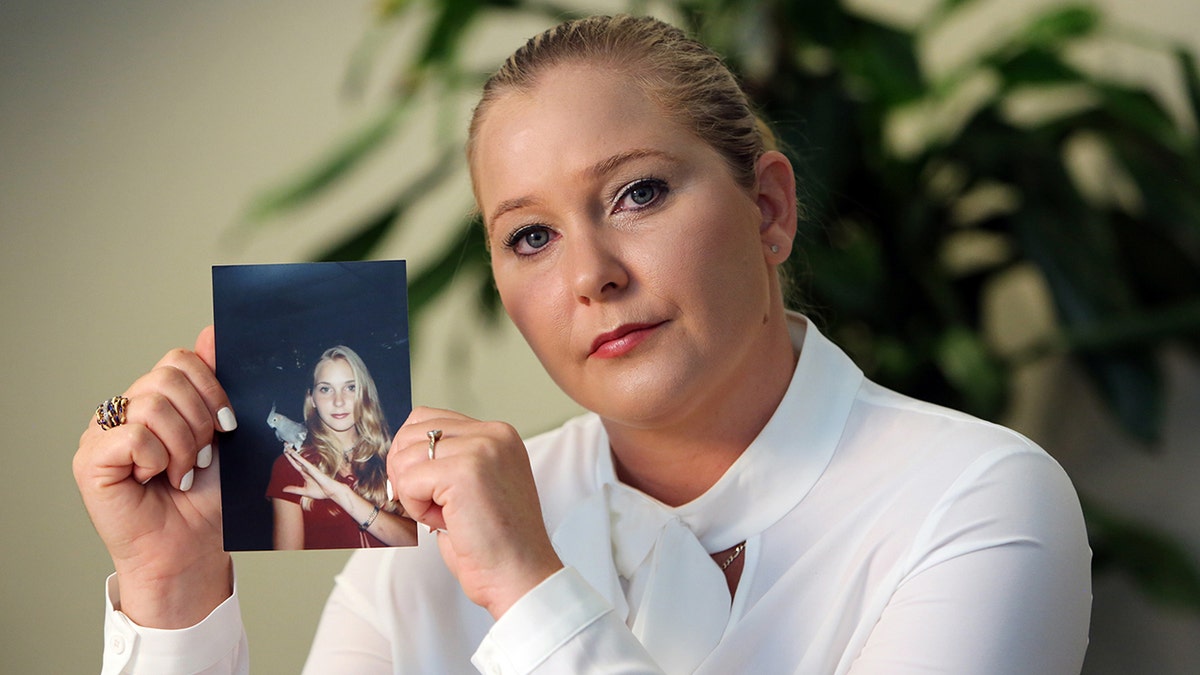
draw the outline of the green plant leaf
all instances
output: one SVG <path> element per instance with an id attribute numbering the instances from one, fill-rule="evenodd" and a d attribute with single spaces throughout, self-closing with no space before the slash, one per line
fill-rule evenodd
<path id="1" fill-rule="evenodd" d="M 1167 148 L 1180 149 L 1186 146 L 1170 112 L 1148 91 L 1117 85 L 1103 83 L 1095 86 L 1095 90 L 1102 98 L 1105 111 L 1130 127 L 1148 135 Z"/>
<path id="2" fill-rule="evenodd" d="M 381 0 L 378 3 L 378 15 L 381 21 L 391 19 L 407 11 L 413 5 L 413 0 Z"/>
<path id="3" fill-rule="evenodd" d="M 436 64 L 446 65 L 454 60 L 462 37 L 481 8 L 481 0 L 444 0 L 437 4 L 437 13 L 416 62 L 419 67 L 426 67 Z"/>
<path id="4" fill-rule="evenodd" d="M 277 188 L 265 192 L 251 203 L 244 217 L 245 222 L 257 224 L 314 199 L 333 183 L 358 166 L 367 156 L 381 148 L 411 108 L 409 98 L 393 103 L 358 130 L 352 134 L 313 166 L 293 180 Z"/>
<path id="5" fill-rule="evenodd" d="M 381 49 L 391 32 L 385 24 L 378 24 L 369 30 L 360 40 L 352 53 L 349 63 L 346 68 L 341 89 L 346 96 L 354 98 L 361 96 L 365 89 L 366 85 Z"/>
<path id="6" fill-rule="evenodd" d="M 1182 47 L 1177 47 L 1173 52 L 1181 70 L 1193 124 L 1200 125 L 1200 68 L 1198 68 L 1195 56 Z"/>
<path id="7" fill-rule="evenodd" d="M 899 106 L 923 95 L 926 89 L 916 54 L 914 38 L 911 34 L 864 19 L 853 22 L 855 39 L 837 51 L 837 57 L 850 80 L 848 84 L 887 107 Z"/>
<path id="8" fill-rule="evenodd" d="M 1002 364 L 992 355 L 976 332 L 961 326 L 949 327 L 942 334 L 935 348 L 935 357 L 939 367 L 946 379 L 962 393 L 969 408 L 967 412 L 989 419 L 996 419 L 1003 411 L 1006 403 L 1009 382 Z"/>
<path id="9" fill-rule="evenodd" d="M 419 271 L 409 284 L 409 311 L 413 321 L 428 308 L 452 285 L 459 279 L 473 278 L 473 273 L 489 274 L 489 262 L 483 225 L 476 213 L 458 223 L 455 229 L 456 235 L 434 258 L 432 263 Z"/>
<path id="10" fill-rule="evenodd" d="M 1105 354 L 1102 359 L 1085 353 L 1080 359 L 1088 373 L 1098 385 L 1103 398 L 1122 428 L 1134 438 L 1152 446 L 1160 442 L 1165 401 L 1163 378 L 1153 349 L 1146 348 Z"/>
<path id="11" fill-rule="evenodd" d="M 479 281 L 476 292 L 477 305 L 485 322 L 494 325 L 503 315 L 503 306 L 492 275 L 488 273 L 479 274 Z"/>
<path id="12" fill-rule="evenodd" d="M 1157 308 L 1151 311 L 1117 317 L 1087 325 L 1075 326 L 1067 330 L 1061 339 L 1068 348 L 1076 351 L 1102 354 L 1106 352 L 1117 352 L 1151 346 L 1173 338 L 1200 335 L 1200 296 L 1194 296 L 1174 305 Z"/>
<path id="13" fill-rule="evenodd" d="M 1080 84 L 1087 81 L 1086 77 L 1076 69 L 1065 63 L 1057 52 L 1039 46 L 1028 49 L 1020 50 L 1013 54 L 992 56 L 985 62 L 993 67 L 1003 80 L 1005 89 L 1009 90 L 1023 86 L 1040 86 L 1047 85 Z"/>
<path id="14" fill-rule="evenodd" d="M 1084 4 L 1076 4 L 1052 8 L 1034 17 L 1015 37 L 1015 42 L 1039 46 L 1054 50 L 1061 49 L 1066 43 L 1093 34 L 1100 24 L 1101 20 L 1099 11 L 1093 6 Z"/>
<path id="15" fill-rule="evenodd" d="M 394 224 L 404 211 L 407 205 L 395 202 L 393 205 L 379 213 L 359 228 L 330 247 L 313 256 L 314 260 L 323 262 L 338 261 L 365 260 L 369 258 L 371 254 L 393 228 Z"/>
<path id="16" fill-rule="evenodd" d="M 926 18 L 917 29 L 925 32 L 937 27 L 947 18 L 960 9 L 975 2 L 975 0 L 941 0 L 930 12 Z"/>
<path id="17" fill-rule="evenodd" d="M 427 196 L 449 176 L 456 164 L 458 152 L 447 147 L 430 167 L 413 179 L 388 206 L 350 234 L 313 258 L 320 261 L 364 260 L 368 258 L 388 234 L 399 227 L 403 217 L 414 204 Z"/>
<path id="18" fill-rule="evenodd" d="M 1149 526 L 1118 515 L 1091 500 L 1083 499 L 1082 503 L 1093 554 L 1093 569 L 1096 574 L 1114 571 L 1119 571 L 1128 575 L 1147 596 L 1164 605 L 1200 611 L 1200 573 L 1195 562 L 1196 557 L 1173 538 Z"/>

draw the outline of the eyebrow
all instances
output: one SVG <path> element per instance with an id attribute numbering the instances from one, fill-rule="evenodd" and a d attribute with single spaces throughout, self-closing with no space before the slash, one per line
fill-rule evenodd
<path id="1" fill-rule="evenodd" d="M 586 169 L 585 173 L 594 178 L 603 177 L 611 173 L 626 163 L 650 157 L 661 158 L 673 162 L 677 161 L 674 156 L 664 151 L 646 148 L 648 149 L 635 149 L 619 153 L 598 162 Z M 488 220 L 489 223 L 494 221 L 507 212 L 527 207 L 538 202 L 535 198 L 528 196 L 520 197 L 500 202 Z"/>

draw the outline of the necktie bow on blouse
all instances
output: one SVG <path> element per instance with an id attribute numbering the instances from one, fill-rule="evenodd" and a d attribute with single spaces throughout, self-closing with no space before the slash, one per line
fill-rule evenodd
<path id="1" fill-rule="evenodd" d="M 666 673 L 692 673 L 717 644 L 728 624 L 731 600 L 724 575 L 687 525 L 671 509 L 623 485 L 607 484 L 588 499 L 578 504 L 551 537 L 561 557 L 610 600 L 637 638 Z"/>

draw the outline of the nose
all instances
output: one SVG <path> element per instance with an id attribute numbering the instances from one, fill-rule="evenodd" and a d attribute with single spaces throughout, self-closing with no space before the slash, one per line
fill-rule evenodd
<path id="1" fill-rule="evenodd" d="M 570 237 L 563 262 L 565 275 L 573 293 L 579 302 L 585 305 L 611 299 L 628 286 L 630 279 L 629 272 L 611 235 L 579 228 L 574 237 Z"/>

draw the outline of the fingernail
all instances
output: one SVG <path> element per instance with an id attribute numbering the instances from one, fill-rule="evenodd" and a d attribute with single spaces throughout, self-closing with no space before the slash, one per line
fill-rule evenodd
<path id="1" fill-rule="evenodd" d="M 237 422 L 234 413 L 230 407 L 223 407 L 217 412 L 218 423 L 222 431 L 231 431 L 237 428 Z"/>
<path id="2" fill-rule="evenodd" d="M 391 502 L 394 501 L 394 489 L 389 479 L 387 479 L 385 483 L 386 487 L 386 491 L 387 501 Z"/>
<path id="3" fill-rule="evenodd" d="M 139 483 L 144 486 L 149 483 L 154 477 L 155 476 L 151 475 Z"/>
<path id="4" fill-rule="evenodd" d="M 212 446 L 210 444 L 205 446 L 198 452 L 195 465 L 197 468 L 204 469 L 211 465 L 212 459 Z"/>
<path id="5" fill-rule="evenodd" d="M 180 481 L 179 490 L 185 492 L 192 488 L 194 477 L 194 468 L 185 474 Z"/>

